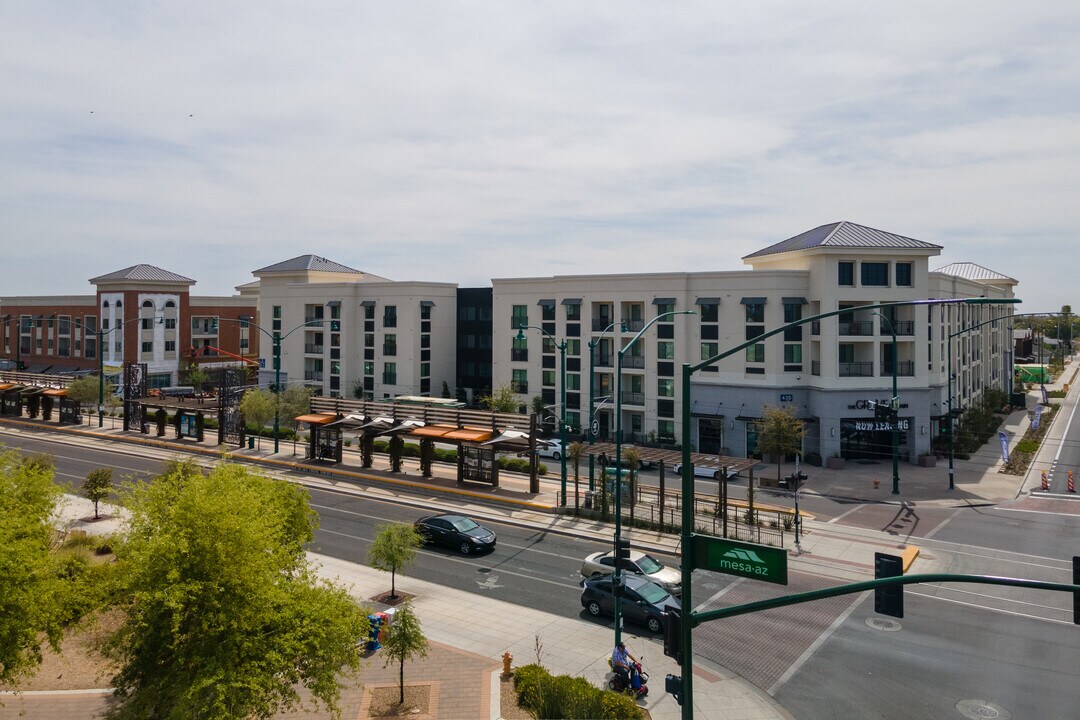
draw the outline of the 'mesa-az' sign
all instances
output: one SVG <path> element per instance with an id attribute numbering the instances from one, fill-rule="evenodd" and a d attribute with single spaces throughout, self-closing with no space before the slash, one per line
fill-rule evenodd
<path id="1" fill-rule="evenodd" d="M 693 547 L 692 560 L 694 568 L 705 569 L 783 585 L 787 585 L 787 554 L 784 550 L 768 546 L 742 542 L 707 535 L 696 534 L 692 536 Z"/>

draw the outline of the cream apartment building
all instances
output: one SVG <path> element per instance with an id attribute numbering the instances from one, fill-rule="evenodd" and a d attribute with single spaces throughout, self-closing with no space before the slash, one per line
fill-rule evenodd
<path id="1" fill-rule="evenodd" d="M 303 255 L 253 271 L 256 281 L 237 288 L 241 293 L 258 296 L 258 324 L 264 334 L 259 363 L 268 370 L 274 369 L 274 335 L 280 336 L 282 383 L 306 385 L 329 397 L 353 397 L 357 384 L 369 398 L 381 399 L 404 395 L 441 395 L 444 382 L 454 388 L 457 289 L 455 284 L 388 280 L 315 255 Z"/>
<path id="2" fill-rule="evenodd" d="M 891 430 L 875 422 L 871 401 L 891 399 L 893 370 L 897 375 L 901 456 L 912 462 L 928 451 L 948 404 L 947 340 L 953 341 L 953 407 L 968 406 L 987 387 L 1011 388 L 1011 334 L 1007 321 L 977 324 L 1012 313 L 1009 305 L 938 305 L 869 310 L 868 306 L 894 302 L 975 297 L 1011 298 L 1017 280 L 967 262 L 930 271 L 930 259 L 940 254 L 941 246 L 847 222 L 821 226 L 746 256 L 749 271 L 567 276 L 493 279 L 493 384 L 512 384 L 525 402 L 538 395 L 553 414 L 559 415 L 559 345 L 565 341 L 568 424 L 581 429 L 596 421 L 602 438 L 614 433 L 615 354 L 654 318 L 669 312 L 692 310 L 692 315 L 674 315 L 649 326 L 640 340 L 623 354 L 621 411 L 624 441 L 677 442 L 681 435 L 682 399 L 679 388 L 682 363 L 698 363 L 787 324 L 824 313 L 840 314 L 784 331 L 695 373 L 690 393 L 691 441 L 695 451 L 745 456 L 756 453 L 755 423 L 765 406 L 791 406 L 807 424 L 803 450 L 821 457 L 878 458 L 890 452 Z M 589 411 L 590 342 L 596 347 L 592 358 L 597 410 Z M 516 339 L 521 323 L 543 329 L 526 331 L 525 341 Z"/>

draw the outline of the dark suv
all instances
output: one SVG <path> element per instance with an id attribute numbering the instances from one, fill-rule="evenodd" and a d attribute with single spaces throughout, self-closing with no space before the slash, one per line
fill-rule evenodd
<path id="1" fill-rule="evenodd" d="M 621 577 L 624 584 L 622 595 L 621 612 L 626 619 L 646 626 L 651 631 L 657 633 L 663 631 L 664 615 L 666 608 L 680 609 L 679 601 L 659 585 L 638 575 L 625 575 Z M 614 613 L 613 575 L 586 578 L 582 581 L 583 591 L 581 597 L 582 606 L 593 616 Z"/>

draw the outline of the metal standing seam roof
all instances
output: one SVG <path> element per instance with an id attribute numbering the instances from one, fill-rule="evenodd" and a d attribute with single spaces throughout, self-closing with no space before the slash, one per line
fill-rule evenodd
<path id="1" fill-rule="evenodd" d="M 743 260 L 769 255 L 821 247 L 876 249 L 932 249 L 941 250 L 941 246 L 864 226 L 846 220 L 817 227 L 746 256 Z"/>
<path id="2" fill-rule="evenodd" d="M 103 282 L 124 281 L 164 282 L 186 284 L 196 284 L 195 280 L 163 269 L 149 264 L 140 264 L 90 279 L 90 283 L 95 284 Z"/>
<path id="3" fill-rule="evenodd" d="M 947 265 L 934 271 L 938 273 L 946 274 L 966 279 L 978 281 L 1005 281 L 1018 284 L 1017 280 L 974 263 L 968 262 L 959 262 Z"/>
<path id="4" fill-rule="evenodd" d="M 254 273 L 276 273 L 310 271 L 335 272 L 343 273 L 362 274 L 361 271 L 346 266 L 317 255 L 306 254 L 265 267 L 254 271 Z"/>

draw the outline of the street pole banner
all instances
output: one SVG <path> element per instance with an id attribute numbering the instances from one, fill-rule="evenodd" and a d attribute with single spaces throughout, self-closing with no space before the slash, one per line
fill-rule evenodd
<path id="1" fill-rule="evenodd" d="M 1045 385 L 1041 385 L 1041 389 L 1042 403 L 1045 405 L 1049 404 L 1048 399 L 1047 389 L 1046 389 Z"/>
<path id="2" fill-rule="evenodd" d="M 1002 461 L 1007 464 L 1009 461 L 1009 443 L 1007 434 L 1003 431 L 999 431 L 998 435 L 1001 449 Z"/>
<path id="3" fill-rule="evenodd" d="M 1043 408 L 1041 405 L 1036 407 L 1033 420 L 1031 426 L 1031 430 L 1037 430 L 1039 426 L 1041 416 Z"/>

